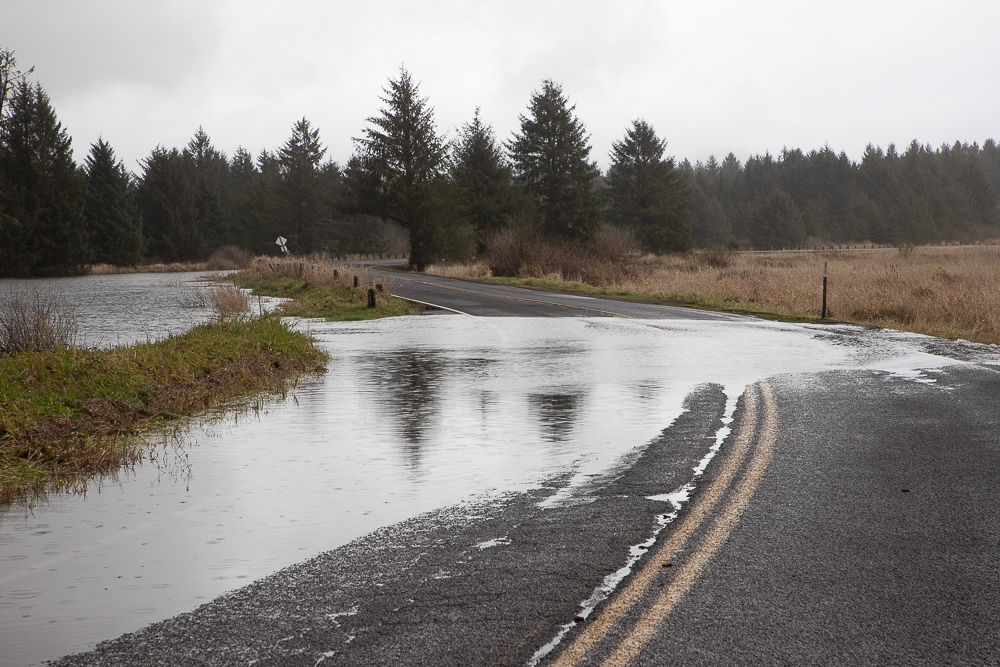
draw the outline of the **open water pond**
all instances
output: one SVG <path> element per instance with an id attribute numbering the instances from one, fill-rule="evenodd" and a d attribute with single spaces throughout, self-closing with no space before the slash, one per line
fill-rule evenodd
<path id="1" fill-rule="evenodd" d="M 0 513 L 0 644 L 4 662 L 27 664 L 90 648 L 97 642 L 191 609 L 223 593 L 384 526 L 464 500 L 569 481 L 569 490 L 620 466 L 624 457 L 646 444 L 680 414 L 685 396 L 696 386 L 710 381 L 724 386 L 733 403 L 746 384 L 763 377 L 834 369 L 881 368 L 894 373 L 955 363 L 923 352 L 912 337 L 754 321 L 478 318 L 436 314 L 357 323 L 302 322 L 332 355 L 326 375 L 304 381 L 283 401 L 273 400 L 215 421 L 203 420 L 188 425 L 181 449 L 159 448 L 159 460 L 93 486 L 87 496 L 56 496 L 30 509 L 11 508 Z"/>
<path id="2" fill-rule="evenodd" d="M 158 339 L 186 331 L 195 325 L 210 319 L 214 313 L 206 296 L 208 290 L 217 284 L 206 279 L 206 272 L 147 273 L 22 280 L 0 278 L 0 304 L 13 294 L 30 295 L 36 292 L 43 297 L 54 296 L 62 309 L 70 313 L 78 323 L 77 344 L 87 347 L 108 347 Z"/>

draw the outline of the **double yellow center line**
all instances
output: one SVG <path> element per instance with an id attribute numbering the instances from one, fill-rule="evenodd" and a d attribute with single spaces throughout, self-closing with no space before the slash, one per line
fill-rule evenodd
<path id="1" fill-rule="evenodd" d="M 713 556 L 723 544 L 752 498 L 771 459 L 777 434 L 778 416 L 772 391 L 766 382 L 760 381 L 745 389 L 743 415 L 733 448 L 715 480 L 700 496 L 681 524 L 629 584 L 553 663 L 551 667 L 573 667 L 589 654 L 638 602 L 649 587 L 668 572 L 676 572 L 669 584 L 646 611 L 635 626 L 603 662 L 603 667 L 625 667 L 643 648 L 692 586 Z M 739 484 L 717 516 L 713 525 L 681 567 L 667 571 L 663 566 L 674 559 L 696 531 L 708 520 L 714 508 L 726 494 L 740 469 L 755 439 L 757 446 Z M 763 402 L 762 410 L 758 403 L 758 390 Z M 762 412 L 760 426 L 758 430 L 758 412 Z"/>

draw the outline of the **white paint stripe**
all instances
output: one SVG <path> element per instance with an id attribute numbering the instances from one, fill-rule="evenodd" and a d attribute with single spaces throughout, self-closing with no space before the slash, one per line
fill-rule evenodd
<path id="1" fill-rule="evenodd" d="M 551 306 L 556 306 L 571 309 L 588 311 L 625 319 L 638 319 L 621 313 L 619 313 L 570 304 L 566 304 L 553 301 L 546 301 L 480 291 L 439 283 L 418 280 L 410 278 L 400 278 L 401 281 L 412 282 L 450 290 L 469 293 L 494 298 L 533 303 Z M 549 293 L 555 296 L 563 296 L 555 293 Z M 507 286 L 519 289 L 525 289 L 514 286 Z"/>
<path id="2" fill-rule="evenodd" d="M 663 563 L 672 560 L 699 526 L 704 522 L 715 505 L 723 495 L 742 464 L 754 436 L 757 409 L 756 396 L 751 385 L 744 391 L 744 413 L 733 449 L 717 477 L 700 498 L 678 528 L 622 592 L 576 639 L 553 663 L 551 667 L 570 667 L 576 664 L 591 651 L 613 626 L 630 610 L 661 572 Z"/>
<path id="3" fill-rule="evenodd" d="M 469 313 L 450 308 L 444 306 L 397 295 L 393 293 L 393 297 L 428 306 L 439 309 L 444 310 L 471 317 L 477 317 Z"/>
<path id="4" fill-rule="evenodd" d="M 762 380 L 759 384 L 764 400 L 764 422 L 762 426 L 762 436 L 749 467 L 735 494 L 695 552 L 684 564 L 671 584 L 643 616 L 634 629 L 621 643 L 613 654 L 603 663 L 602 667 L 626 667 L 658 630 L 662 624 L 696 581 L 713 556 L 724 543 L 751 500 L 770 462 L 777 435 L 778 415 L 771 388 Z"/>
<path id="5" fill-rule="evenodd" d="M 641 557 L 647 555 L 645 549 L 654 546 L 661 532 L 676 519 L 682 508 L 690 499 L 707 467 L 717 454 L 730 432 L 739 395 L 732 395 L 727 392 L 722 424 L 715 434 L 715 442 L 703 457 L 693 468 L 693 474 L 689 481 L 671 493 L 647 497 L 651 500 L 669 503 L 673 509 L 669 513 L 661 515 L 649 539 L 641 544 L 630 547 L 629 556 L 624 566 L 612 573 L 605 576 L 603 581 L 581 605 L 577 616 L 587 619 L 598 605 L 613 594 L 621 582 L 632 573 L 632 568 Z M 580 622 L 573 620 L 561 625 L 552 639 L 536 651 L 528 662 L 526 667 L 535 667 L 540 661 L 557 648 L 567 634 Z"/>

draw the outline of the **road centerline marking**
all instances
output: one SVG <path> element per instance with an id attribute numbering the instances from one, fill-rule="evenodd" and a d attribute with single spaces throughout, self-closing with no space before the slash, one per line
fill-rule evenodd
<path id="1" fill-rule="evenodd" d="M 770 462 L 777 435 L 778 415 L 772 391 L 766 382 L 760 381 L 759 385 L 764 404 L 761 440 L 739 486 L 710 531 L 683 565 L 671 583 L 641 618 L 634 629 L 623 639 L 615 651 L 603 662 L 602 667 L 626 667 L 649 641 L 694 584 L 717 551 L 725 542 L 751 500 Z"/>
<path id="2" fill-rule="evenodd" d="M 551 663 L 551 667 L 573 667 L 593 649 L 607 633 L 636 603 L 649 586 L 656 580 L 662 569 L 662 563 L 673 559 L 692 535 L 708 517 L 711 511 L 725 493 L 742 464 L 755 434 L 757 415 L 757 400 L 753 385 L 748 385 L 744 393 L 744 411 L 733 449 L 716 478 L 700 497 L 684 520 L 626 587 L 592 623 Z"/>

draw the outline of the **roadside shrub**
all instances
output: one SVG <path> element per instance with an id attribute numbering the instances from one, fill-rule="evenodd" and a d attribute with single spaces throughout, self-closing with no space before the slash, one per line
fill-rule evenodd
<path id="1" fill-rule="evenodd" d="M 207 262 L 207 269 L 213 271 L 236 270 L 245 268 L 253 259 L 253 255 L 248 251 L 234 245 L 229 245 L 217 249 L 209 258 Z"/>
<path id="2" fill-rule="evenodd" d="M 531 272 L 540 262 L 543 242 L 539 233 L 527 219 L 517 219 L 510 225 L 489 233 L 484 240 L 486 248 L 486 261 L 492 275 L 504 277 L 522 277 L 525 272 Z"/>
<path id="3" fill-rule="evenodd" d="M 736 251 L 730 248 L 717 244 L 713 244 L 695 255 L 698 262 L 709 267 L 719 269 L 727 268 L 732 265 L 736 257 Z"/>
<path id="4" fill-rule="evenodd" d="M 56 350 L 71 347 L 75 341 L 77 329 L 76 320 L 56 297 L 42 294 L 36 290 L 24 293 L 11 289 L 0 307 L 0 355 L 12 355 L 22 352 Z"/>
<path id="5" fill-rule="evenodd" d="M 589 260 L 584 278 L 589 282 L 597 284 L 614 284 L 635 275 L 637 264 L 642 255 L 641 247 L 632 230 L 626 227 L 618 227 L 605 224 L 600 227 L 589 246 Z"/>
<path id="6" fill-rule="evenodd" d="M 487 248 L 485 259 L 490 273 L 495 276 L 527 278 L 546 278 L 607 284 L 616 282 L 633 276 L 641 255 L 640 248 L 631 230 L 605 225 L 601 227 L 588 245 L 549 240 L 545 239 L 529 221 L 522 219 L 487 236 L 485 243 Z"/>
<path id="7" fill-rule="evenodd" d="M 209 292 L 209 297 L 212 306 L 221 319 L 247 314 L 250 310 L 249 294 L 230 282 L 213 288 Z"/>

